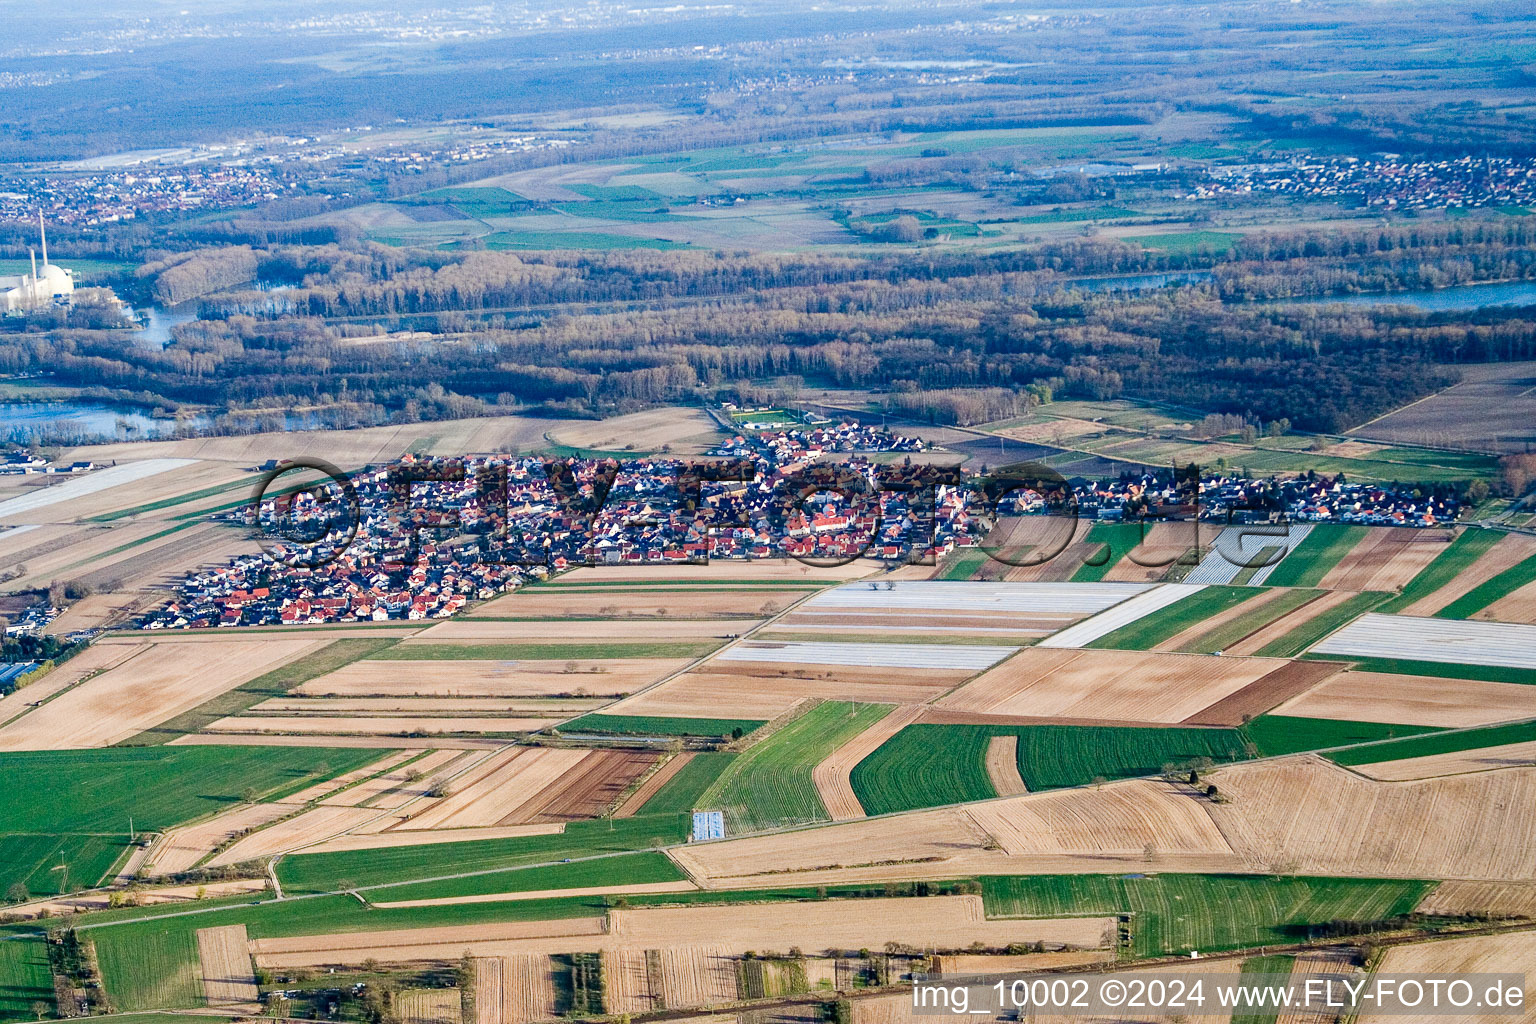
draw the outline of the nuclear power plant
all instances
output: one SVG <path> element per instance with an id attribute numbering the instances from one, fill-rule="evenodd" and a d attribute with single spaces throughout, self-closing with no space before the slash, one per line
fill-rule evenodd
<path id="1" fill-rule="evenodd" d="M 6 312 L 31 310 L 50 305 L 61 299 L 68 300 L 74 291 L 74 281 L 71 272 L 64 268 L 49 263 L 45 227 L 41 212 L 38 216 L 43 265 L 38 266 L 36 250 L 31 251 L 32 270 L 29 274 L 17 276 L 0 276 L 0 307 Z"/>

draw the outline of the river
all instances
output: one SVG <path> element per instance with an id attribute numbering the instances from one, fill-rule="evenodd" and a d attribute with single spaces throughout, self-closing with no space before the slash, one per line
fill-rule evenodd
<path id="1" fill-rule="evenodd" d="M 1312 297 L 1276 301 L 1303 304 L 1326 304 L 1337 303 L 1366 306 L 1406 305 L 1429 311 L 1464 310 L 1498 306 L 1523 306 L 1536 305 L 1536 280 L 1467 284 L 1438 289 L 1356 294 L 1340 296 Z"/>

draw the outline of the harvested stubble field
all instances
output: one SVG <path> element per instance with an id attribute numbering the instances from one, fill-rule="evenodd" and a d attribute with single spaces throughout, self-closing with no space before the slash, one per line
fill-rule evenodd
<path id="1" fill-rule="evenodd" d="M 1395 610 L 1409 616 L 1427 616 L 1435 614 L 1490 580 L 1536 554 L 1536 538 L 1518 534 L 1495 535 L 1497 540 L 1469 564 L 1462 567 L 1441 586 Z"/>
<path id="2" fill-rule="evenodd" d="M 317 717 L 258 715 L 250 714 L 219 719 L 204 728 L 206 734 L 235 733 L 249 735 L 277 734 L 315 736 L 342 736 L 355 735 L 412 738 L 446 736 L 455 734 L 498 735 L 537 731 L 564 722 L 579 712 L 573 708 L 569 714 L 537 716 L 433 717 Z"/>
<path id="3" fill-rule="evenodd" d="M 1318 585 L 1324 589 L 1356 591 L 1393 591 L 1406 586 L 1447 548 L 1453 537 L 1445 531 L 1404 527 L 1373 528 L 1323 576 Z"/>
<path id="4" fill-rule="evenodd" d="M 1475 618 L 1517 623 L 1536 624 L 1536 581 L 1524 585 L 1475 614 Z"/>
<path id="5" fill-rule="evenodd" d="M 615 909 L 604 918 L 402 930 L 255 940 L 252 945 L 259 965 L 270 968 L 356 964 L 370 958 L 386 962 L 426 959 L 456 959 L 463 955 L 501 956 L 652 949 L 712 945 L 738 955 L 750 950 L 879 948 L 889 941 L 918 947 L 964 948 L 979 940 L 990 947 L 1041 941 L 1085 948 L 1101 948 L 1114 929 L 1113 917 L 988 920 L 981 896 L 936 896 L 923 898 L 875 898 L 851 902 L 834 899 L 792 903 L 716 904 Z"/>
<path id="6" fill-rule="evenodd" d="M 1229 802 L 1208 804 L 1208 810 L 1232 846 L 1255 869 L 1264 870 L 1279 860 L 1309 873 L 1393 877 L 1487 879 L 1536 878 L 1536 766 L 1402 783 L 1372 782 L 1314 755 L 1302 756 L 1222 769 L 1211 778 Z"/>
<path id="7" fill-rule="evenodd" d="M 921 705 L 903 705 L 849 740 L 816 765 L 813 771 L 813 783 L 832 820 L 847 820 L 866 816 L 849 780 L 853 768 L 906 726 L 916 721 L 924 711 Z M 1010 759 L 1010 767 L 1016 780 L 1017 776 L 1016 761 Z M 989 772 L 992 766 L 989 750 Z"/>
<path id="8" fill-rule="evenodd" d="M 1448 881 L 1440 883 L 1415 909 L 1426 914 L 1440 914 L 1453 916 L 1472 915 L 1486 915 L 1494 917 L 1536 918 L 1536 882 L 1489 882 Z"/>
<path id="9" fill-rule="evenodd" d="M 151 874 L 169 875 L 188 870 L 213 853 L 216 849 L 236 836 L 268 824 L 293 812 L 293 806 L 274 803 L 258 803 L 240 807 L 198 824 L 172 830 L 157 841 L 148 856 L 147 867 Z"/>
<path id="10" fill-rule="evenodd" d="M 483 957 L 475 959 L 476 1024 L 520 1024 L 553 1019 L 557 1014 L 553 964 L 547 954 L 516 954 L 503 957 Z"/>
<path id="11" fill-rule="evenodd" d="M 261 1001 L 252 966 L 245 925 L 237 924 L 201 929 L 196 934 L 201 972 L 201 984 L 207 1004 L 214 1008 L 256 1009 Z"/>
<path id="12" fill-rule="evenodd" d="M 1159 522 L 1144 532 L 1134 547 L 1126 551 L 1102 576 L 1105 581 L 1148 583 L 1163 579 L 1180 560 L 1189 558 L 1193 549 L 1208 543 L 1215 533 L 1210 527 L 1193 522 Z"/>
<path id="13" fill-rule="evenodd" d="M 1355 771 L 1375 779 L 1386 781 L 1405 781 L 1523 766 L 1527 767 L 1536 766 L 1536 739 L 1513 743 L 1496 745 L 1386 761 L 1352 765 Z"/>
<path id="14" fill-rule="evenodd" d="M 567 821 L 594 817 L 604 810 L 655 762 L 654 754 L 616 750 L 579 750 L 552 748 L 515 748 L 466 773 L 450 785 L 449 795 L 423 801 L 404 824 L 393 828 L 410 830 L 494 826 Z"/>
<path id="15" fill-rule="evenodd" d="M 396 1007 L 402 1024 L 462 1024 L 462 1003 L 460 990 L 456 988 L 438 989 L 407 989 L 400 992 L 396 998 Z"/>
<path id="16" fill-rule="evenodd" d="M 386 715 L 458 715 L 462 716 L 497 715 L 559 716 L 569 712 L 585 711 L 605 703 L 605 698 L 495 697 L 301 697 L 266 700 L 250 710 L 255 714 L 292 714 L 308 716 L 334 716 L 360 713 Z"/>
<path id="17" fill-rule="evenodd" d="M 342 430 L 302 431 L 83 446 L 60 455 L 61 460 L 90 459 L 101 462 L 158 458 L 176 458 L 235 464 L 243 469 L 280 453 L 283 457 L 316 456 L 343 467 L 389 462 L 408 452 L 435 455 L 461 455 L 478 452 L 518 452 L 543 443 L 543 433 L 570 421 L 522 416 L 497 416 Z M 142 501 L 146 493 L 139 489 L 136 496 Z"/>
<path id="18" fill-rule="evenodd" d="M 556 443 L 570 447 L 608 451 L 654 452 L 665 446 L 685 454 L 696 454 L 720 440 L 719 427 L 709 415 L 698 409 L 662 408 L 596 421 L 568 421 L 549 432 L 549 437 Z"/>
<path id="19" fill-rule="evenodd" d="M 1277 708 L 1276 713 L 1288 716 L 1406 724 L 1456 728 L 1536 717 L 1536 686 L 1462 679 L 1349 671 L 1335 675 Z"/>
<path id="20" fill-rule="evenodd" d="M 1019 773 L 1018 762 L 1018 736 L 994 736 L 989 739 L 985 760 L 986 772 L 994 790 L 1000 797 L 1013 796 L 1027 793 L 1027 787 Z"/>
<path id="21" fill-rule="evenodd" d="M 694 718 L 727 717 L 764 720 L 777 717 L 807 698 L 843 699 L 866 703 L 924 703 L 944 693 L 970 675 L 969 670 L 900 670 L 845 666 L 819 667 L 750 662 L 732 664 L 713 660 L 702 670 L 689 672 L 604 709 L 610 714 Z"/>
<path id="22" fill-rule="evenodd" d="M 305 696 L 366 697 L 473 697 L 528 697 L 570 695 L 615 696 L 633 691 L 684 668 L 689 659 L 616 659 L 487 661 L 358 661 L 301 685 L 292 692 Z"/>
<path id="23" fill-rule="evenodd" d="M 1396 946 L 1388 950 L 1379 967 L 1379 973 L 1386 975 L 1427 975 L 1432 977 L 1455 973 L 1522 973 L 1527 981 L 1525 1006 L 1529 1007 L 1531 999 L 1536 993 L 1536 930 L 1503 934 L 1439 940 Z M 1366 1012 L 1357 1017 L 1360 1024 L 1400 1024 L 1444 1019 L 1429 1015 L 1413 1017 Z M 1511 1020 L 1510 1012 L 1458 1015 L 1457 1021 L 1493 1024 Z M 1528 1019 L 1531 1013 L 1528 1009 L 1520 1019 Z"/>
<path id="24" fill-rule="evenodd" d="M 73 686 L 86 677 L 113 667 L 141 652 L 137 645 L 115 645 L 97 644 L 89 647 L 36 681 L 0 699 L 0 726 L 28 712 L 31 704 L 43 701 Z"/>
<path id="25" fill-rule="evenodd" d="M 210 866 L 231 865 L 304 848 L 350 831 L 383 812 L 374 809 L 339 806 L 319 806 L 255 831 L 222 850 L 208 861 Z"/>
<path id="26" fill-rule="evenodd" d="M 0 750 L 46 750 L 106 746 L 128 738 L 191 709 L 266 672 L 326 645 L 325 639 L 274 637 L 258 639 L 225 638 L 222 643 L 203 645 L 196 659 L 184 658 L 156 643 L 135 643 L 136 652 L 115 666 L 63 693 L 0 730 Z M 101 643 L 104 653 L 118 644 L 112 640 Z"/>
<path id="27" fill-rule="evenodd" d="M 469 619 L 554 619 L 673 620 L 764 617 L 780 612 L 806 595 L 804 589 L 773 589 L 760 586 L 733 588 L 720 586 L 672 587 L 659 584 L 647 586 L 579 588 L 573 585 L 549 586 L 520 590 L 489 601 L 470 612 Z M 599 627 L 595 622 L 586 628 L 595 633 Z"/>
<path id="28" fill-rule="evenodd" d="M 984 715 L 1054 717 L 1130 722 L 1178 723 L 1282 668 L 1286 663 L 1264 659 L 1247 659 L 1194 655 L 1070 649 L 1027 649 L 935 702 L 935 707 Z"/>
<path id="29" fill-rule="evenodd" d="M 1204 808 L 1207 801 L 1189 789 L 1147 780 L 1133 780 L 1088 790 L 1038 794 L 982 803 L 967 809 L 973 820 L 1009 855 L 1143 856 L 1148 846 L 1169 857 L 1231 854 L 1231 848 Z"/>
<path id="30" fill-rule="evenodd" d="M 631 621 L 581 617 L 595 612 L 584 612 L 569 617 L 551 616 L 558 621 L 538 622 L 506 621 L 491 619 L 451 619 L 438 624 L 402 642 L 401 647 L 468 642 L 594 643 L 663 640 L 710 640 L 745 631 L 755 625 L 755 620 L 703 618 L 699 619 L 678 618 L 674 621 Z M 613 596 L 622 607 L 625 595 Z"/>

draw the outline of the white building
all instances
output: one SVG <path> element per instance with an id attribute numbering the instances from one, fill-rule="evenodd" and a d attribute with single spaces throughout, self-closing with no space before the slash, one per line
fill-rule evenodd
<path id="1" fill-rule="evenodd" d="M 6 312 L 39 308 L 50 304 L 58 299 L 71 297 L 75 286 L 71 272 L 48 262 L 46 232 L 40 212 L 39 223 L 42 251 L 42 266 L 38 267 L 36 251 L 32 252 L 32 269 L 30 274 L 15 276 L 0 276 L 0 309 Z"/>

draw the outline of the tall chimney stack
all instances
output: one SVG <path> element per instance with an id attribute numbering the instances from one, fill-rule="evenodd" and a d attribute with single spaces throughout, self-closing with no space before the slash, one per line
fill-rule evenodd
<path id="1" fill-rule="evenodd" d="M 48 264 L 48 260 L 46 236 L 46 231 L 42 211 L 39 209 L 38 213 L 43 263 L 45 268 Z"/>

